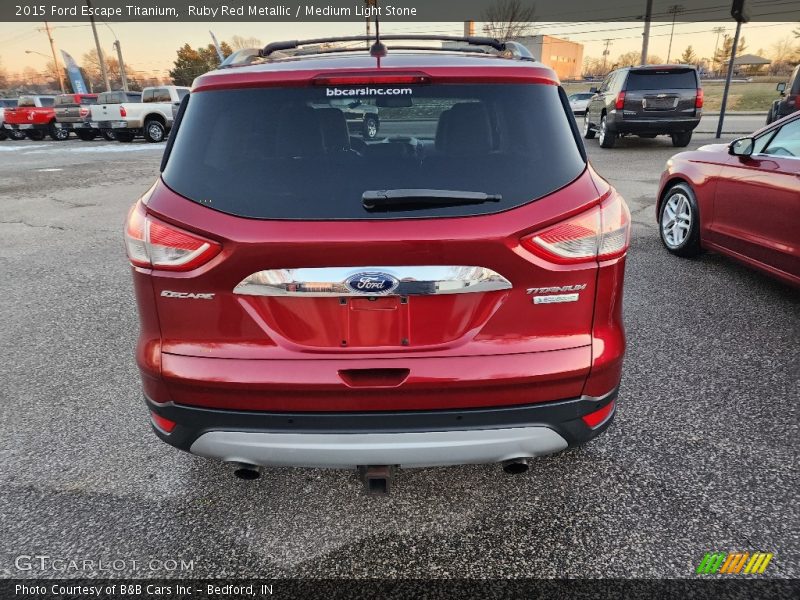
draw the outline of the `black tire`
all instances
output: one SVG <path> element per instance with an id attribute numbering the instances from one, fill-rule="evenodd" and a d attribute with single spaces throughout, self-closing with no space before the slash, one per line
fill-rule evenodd
<path id="1" fill-rule="evenodd" d="M 5 129 L 0 129 L 0 141 L 5 140 L 9 137 L 8 136 Z"/>
<path id="2" fill-rule="evenodd" d="M 596 135 L 596 130 L 592 129 L 589 117 L 588 111 L 584 114 L 583 137 L 586 139 L 594 139 Z"/>
<path id="3" fill-rule="evenodd" d="M 606 115 L 602 115 L 601 119 L 599 135 L 599 142 L 601 147 L 608 149 L 615 147 L 617 136 L 615 131 L 609 128 L 608 129 Z"/>
<path id="4" fill-rule="evenodd" d="M 70 135 L 70 131 L 62 127 L 57 127 L 54 121 L 49 124 L 48 131 L 49 135 L 53 141 L 64 141 L 68 139 Z"/>
<path id="5" fill-rule="evenodd" d="M 672 141 L 673 147 L 684 147 L 688 146 L 691 141 L 692 137 L 692 132 L 686 132 L 680 133 L 671 134 Z"/>
<path id="6" fill-rule="evenodd" d="M 111 130 L 102 130 L 101 129 L 100 134 L 106 141 L 115 141 L 116 139 L 115 133 Z"/>
<path id="7" fill-rule="evenodd" d="M 132 143 L 135 137 L 133 133 L 120 131 L 114 133 L 116 140 L 123 143 Z"/>
<path id="8" fill-rule="evenodd" d="M 378 134 L 379 125 L 377 117 L 367 115 L 364 119 L 363 127 L 362 132 L 362 137 L 366 139 L 374 139 Z"/>
<path id="9" fill-rule="evenodd" d="M 14 140 L 19 141 L 24 139 L 27 137 L 24 132 L 17 130 L 10 130 L 8 134 L 11 139 Z"/>
<path id="10" fill-rule="evenodd" d="M 145 122 L 143 130 L 143 136 L 146 141 L 150 143 L 158 143 L 164 141 L 166 138 L 166 129 L 163 124 L 156 120 L 152 119 Z"/>
<path id="11" fill-rule="evenodd" d="M 33 141 L 42 141 L 45 137 L 45 133 L 40 130 L 30 130 L 25 132 L 25 136 L 29 139 Z"/>
<path id="12" fill-rule="evenodd" d="M 670 187 L 665 193 L 662 199 L 658 215 L 658 227 L 660 239 L 667 250 L 673 254 L 687 258 L 699 255 L 702 251 L 700 240 L 700 221 L 699 212 L 695 195 L 691 187 L 686 183 L 681 182 Z M 688 214 L 688 223 L 686 227 L 678 226 L 682 223 L 686 224 Z"/>
<path id="13" fill-rule="evenodd" d="M 97 132 L 93 130 L 76 130 L 75 132 L 78 138 L 83 141 L 90 141 L 94 140 L 97 136 Z"/>

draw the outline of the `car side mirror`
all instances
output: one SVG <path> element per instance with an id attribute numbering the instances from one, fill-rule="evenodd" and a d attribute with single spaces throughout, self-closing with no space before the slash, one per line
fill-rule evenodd
<path id="1" fill-rule="evenodd" d="M 750 157 L 753 153 L 755 140 L 751 137 L 744 137 L 735 140 L 729 144 L 729 154 L 736 156 Z"/>
<path id="2" fill-rule="evenodd" d="M 784 95 L 786 87 L 786 82 L 782 82 L 777 84 L 776 89 L 781 95 Z"/>
<path id="3" fill-rule="evenodd" d="M 596 86 L 592 86 L 589 90 L 589 93 L 596 94 L 600 91 L 599 90 Z"/>

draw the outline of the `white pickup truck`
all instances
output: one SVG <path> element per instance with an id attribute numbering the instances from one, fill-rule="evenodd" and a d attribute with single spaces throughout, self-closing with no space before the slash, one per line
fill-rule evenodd
<path id="1" fill-rule="evenodd" d="M 142 89 L 141 102 L 127 102 L 106 104 L 99 102 L 91 108 L 91 125 L 102 131 L 112 131 L 116 139 L 121 142 L 131 142 L 136 136 L 142 135 L 147 142 L 160 142 L 164 140 L 172 126 L 173 120 L 181 101 L 190 91 L 189 87 L 171 86 L 156 86 Z"/>

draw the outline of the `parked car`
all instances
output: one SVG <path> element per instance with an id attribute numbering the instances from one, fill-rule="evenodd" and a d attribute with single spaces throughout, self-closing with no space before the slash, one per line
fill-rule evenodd
<path id="1" fill-rule="evenodd" d="M 670 135 L 674 147 L 685 147 L 690 143 L 693 131 L 698 125 L 702 116 L 703 92 L 695 67 L 683 65 L 653 65 L 655 66 L 627 67 L 613 71 L 605 79 L 600 87 L 591 89 L 595 94 L 588 105 L 584 119 L 583 131 L 585 139 L 593 139 L 597 134 L 601 148 L 613 148 L 618 137 L 625 135 L 635 135 L 646 138 L 654 138 L 659 135 Z"/>
<path id="2" fill-rule="evenodd" d="M 7 131 L 21 132 L 31 140 L 42 140 L 48 133 L 53 140 L 62 141 L 69 137 L 69 131 L 56 127 L 56 122 L 54 106 L 55 97 L 42 95 L 26 95 L 19 98 L 16 107 L 6 108 L 4 115 L 4 126 Z"/>
<path id="3" fill-rule="evenodd" d="M 119 90 L 100 93 L 95 105 L 90 106 L 90 126 L 98 131 L 108 142 L 116 139 L 115 131 L 108 120 L 114 115 L 120 115 L 119 109 L 116 105 L 135 103 L 141 102 L 142 92 L 127 92 Z M 129 141 L 132 141 L 132 136 Z"/>
<path id="4" fill-rule="evenodd" d="M 578 115 L 585 115 L 588 104 L 594 95 L 594 93 L 588 92 L 577 93 L 571 94 L 568 98 L 573 114 Z"/>
<path id="5" fill-rule="evenodd" d="M 17 99 L 5 98 L 0 98 L 0 140 L 4 140 L 11 136 L 11 139 L 19 140 L 24 139 L 25 135 L 22 131 L 5 128 L 5 109 L 14 109 L 17 105 Z"/>
<path id="6" fill-rule="evenodd" d="M 112 131 L 116 139 L 121 142 L 130 142 L 138 136 L 142 136 L 147 142 L 159 142 L 164 141 L 172 125 L 177 106 L 185 95 L 189 93 L 189 88 L 177 86 L 146 87 L 141 94 L 141 101 L 100 104 L 92 108 L 92 119 L 102 131 Z"/>
<path id="7" fill-rule="evenodd" d="M 372 139 L 376 138 L 379 132 L 380 123 L 378 107 L 368 101 L 366 102 L 360 99 L 334 99 L 323 105 L 317 105 L 316 108 L 331 106 L 335 107 L 342 111 L 345 117 L 349 132 L 357 134 L 366 139 Z"/>
<path id="8" fill-rule="evenodd" d="M 512 473 L 527 469 L 525 460 L 586 442 L 605 430 L 613 418 L 625 345 L 622 317 L 622 289 L 631 218 L 623 198 L 589 166 L 580 135 L 554 71 L 527 59 L 519 44 L 491 41 L 496 56 L 457 50 L 371 52 L 361 48 L 333 54 L 291 54 L 302 42 L 281 42 L 263 50 L 265 59 L 200 75 L 182 106 L 155 185 L 131 208 L 124 231 L 141 324 L 136 356 L 155 434 L 177 448 L 235 464 L 241 477 L 255 476 L 260 465 L 361 468 L 366 482 L 383 486 L 388 465 L 421 466 L 500 462 Z M 330 98 L 359 96 L 392 113 L 392 135 L 377 142 L 349 135 L 344 111 Z"/>
<path id="9" fill-rule="evenodd" d="M 787 83 L 783 82 L 779 83 L 776 88 L 782 97 L 774 101 L 769 111 L 767 118 L 767 125 L 775 121 L 788 115 L 800 110 L 800 64 L 793 71 Z"/>
<path id="10" fill-rule="evenodd" d="M 97 94 L 63 94 L 55 97 L 55 115 L 56 121 L 55 126 L 75 133 L 82 141 L 89 141 L 95 139 L 100 132 L 91 126 L 90 119 L 90 106 L 97 103 Z"/>
<path id="11" fill-rule="evenodd" d="M 795 113 L 748 136 L 727 144 L 712 144 L 691 152 L 680 153 L 671 158 L 662 176 L 657 205 L 657 215 L 662 242 L 669 251 L 679 256 L 692 257 L 707 249 L 722 253 L 791 284 L 800 286 L 800 247 L 798 233 L 800 222 L 800 113 Z"/>

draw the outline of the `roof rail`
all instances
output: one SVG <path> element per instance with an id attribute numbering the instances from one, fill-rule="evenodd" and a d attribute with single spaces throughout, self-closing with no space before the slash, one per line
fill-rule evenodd
<path id="1" fill-rule="evenodd" d="M 490 47 L 503 57 L 521 60 L 534 60 L 529 50 L 520 43 L 512 41 L 503 42 L 491 37 L 468 36 L 420 35 L 410 34 L 394 34 L 381 36 L 380 41 L 436 41 L 462 43 L 471 46 L 482 47 Z M 367 42 L 376 41 L 373 36 L 360 35 L 356 36 L 331 37 L 300 40 L 292 40 L 272 42 L 264 47 L 258 54 L 262 57 L 268 57 L 276 52 L 297 49 L 301 46 L 341 42 Z M 425 50 L 437 50 L 450 51 L 455 48 L 440 48 L 432 47 Z M 320 54 L 329 51 L 342 51 L 341 49 L 319 50 Z M 482 51 L 476 49 L 477 53 Z"/>

